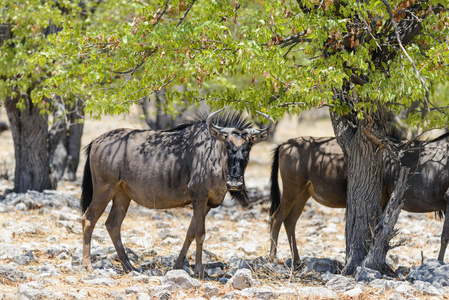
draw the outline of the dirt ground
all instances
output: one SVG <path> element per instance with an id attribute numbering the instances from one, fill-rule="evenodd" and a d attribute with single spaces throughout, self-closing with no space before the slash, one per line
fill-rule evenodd
<path id="1" fill-rule="evenodd" d="M 324 208 L 311 200 L 305 211 L 313 210 L 313 216 L 301 217 L 298 222 L 296 232 L 300 254 L 307 256 L 324 257 L 344 261 L 344 210 Z M 274 139 L 254 146 L 251 153 L 250 160 L 245 176 L 247 187 L 268 188 L 270 168 L 271 154 L 276 145 L 292 137 L 308 135 L 315 136 L 329 136 L 334 134 L 329 119 L 307 119 L 299 122 L 297 116 L 285 118 L 279 122 Z M 405 238 L 407 245 L 391 250 L 390 261 L 396 265 L 409 266 L 420 264 L 422 259 L 437 258 L 442 223 L 431 214 L 422 214 L 417 218 L 408 214 L 402 215 L 397 225 L 402 228 L 399 238 Z M 246 219 L 237 221 L 227 218 L 220 220 L 206 218 L 206 231 L 211 228 L 219 228 L 207 234 L 204 248 L 218 254 L 219 259 L 226 250 L 237 248 L 239 243 L 255 240 L 261 246 L 256 256 L 265 256 L 269 250 L 268 202 L 263 209 L 267 214 L 264 219 L 254 219 L 249 213 Z M 33 222 L 47 226 L 51 230 L 34 235 L 23 236 L 13 242 L 18 244 L 37 243 L 43 247 L 50 245 L 49 237 L 56 236 L 61 244 L 82 245 L 80 234 L 67 232 L 65 228 L 57 226 L 57 217 L 50 212 L 43 214 L 32 210 L 22 212 L 18 211 L 0 214 L 2 224 Z M 49 289 L 62 292 L 85 290 L 89 296 L 96 298 L 104 298 L 110 295 L 112 289 L 123 293 L 125 288 L 136 284 L 130 276 L 124 275 L 114 278 L 118 284 L 113 287 L 103 287 L 84 285 L 73 286 L 65 282 L 66 276 L 73 275 L 79 279 L 87 274 L 67 272 L 47 278 L 53 282 Z M 83 147 L 99 134 L 118 127 L 144 128 L 145 124 L 139 117 L 139 112 L 135 111 L 131 116 L 103 117 L 101 121 L 86 119 L 85 130 L 82 141 Z M 164 219 L 181 238 L 179 245 L 164 246 L 155 233 L 153 241 L 159 255 L 169 254 L 180 249 L 190 218 L 191 210 L 187 207 L 172 210 L 173 218 Z M 144 226 L 147 232 L 157 232 L 156 222 L 149 220 L 147 216 L 139 214 L 139 208 L 131 209 L 124 221 L 122 232 L 139 232 Z M 8 130 L 0 135 L 0 175 L 13 174 L 13 161 L 14 155 L 11 134 Z M 61 182 L 57 190 L 70 190 L 80 195 L 80 185 L 81 171 L 85 159 L 84 154 L 78 170 L 78 180 L 74 182 Z M 282 228 L 280 236 L 278 258 L 283 261 L 290 257 L 285 231 Z M 230 232 L 235 231 L 237 226 L 243 228 L 243 237 L 241 241 L 224 244 L 221 238 Z M 105 235 L 102 241 L 104 245 L 113 246 L 103 226 L 107 216 L 105 213 L 96 226 L 97 234 Z M 16 293 L 19 284 L 0 281 L 0 291 L 4 293 Z M 52 265 L 61 263 L 38 252 L 36 266 L 48 261 Z M 7 188 L 12 188 L 12 182 L 4 178 L 0 180 L 0 194 Z M 143 246 L 128 239 L 125 233 L 123 239 L 127 247 L 138 248 Z M 366 299 L 384 298 L 389 295 L 377 295 L 369 290 L 365 295 Z M 188 297 L 203 296 L 204 291 L 189 292 Z M 324 220 L 319 226 L 311 224 L 316 219 Z M 275 286 L 279 285 L 278 279 L 274 278 L 269 284 Z M 0 120 L 6 119 L 3 108 L 0 112 Z M 0 264 L 5 265 L 10 261 L 0 259 Z M 229 287 L 221 286 L 221 290 L 224 294 Z M 189 252 L 189 256 L 195 248 L 193 244 Z"/>

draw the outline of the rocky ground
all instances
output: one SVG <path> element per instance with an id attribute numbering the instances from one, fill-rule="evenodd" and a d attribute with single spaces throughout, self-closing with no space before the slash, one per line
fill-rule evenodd
<path id="1" fill-rule="evenodd" d="M 4 162 L 0 173 L 9 170 L 8 179 L 0 179 L 0 299 L 69 299 L 102 298 L 125 299 L 264 299 L 272 298 L 291 299 L 449 299 L 449 264 L 434 261 L 438 254 L 442 224 L 433 214 L 419 214 L 401 213 L 397 226 L 401 230 L 396 240 L 405 239 L 405 245 L 394 249 L 388 255 L 389 264 L 399 273 L 396 278 L 384 276 L 371 270 L 361 269 L 354 278 L 338 275 L 344 261 L 344 211 L 321 206 L 310 200 L 297 225 L 298 246 L 305 266 L 300 270 L 293 271 L 288 267 L 290 254 L 285 232 L 281 231 L 277 262 L 271 264 L 265 259 L 269 250 L 269 235 L 267 194 L 270 153 L 275 144 L 293 136 L 306 135 L 328 135 L 332 132 L 328 121 L 315 121 L 306 125 L 298 124 L 295 119 L 281 122 L 273 142 L 254 146 L 246 176 L 247 185 L 260 201 L 245 210 L 227 198 L 223 205 L 211 211 L 206 219 L 206 236 L 203 257 L 210 280 L 198 280 L 190 277 L 192 266 L 173 271 L 171 267 L 182 245 L 192 212 L 190 207 L 167 210 L 151 210 L 132 204 L 122 227 L 122 237 L 133 264 L 144 271 L 124 274 L 104 225 L 107 213 L 100 220 L 94 230 L 92 252 L 95 271 L 90 275 L 80 266 L 82 245 L 79 202 L 80 182 L 62 182 L 57 191 L 47 191 L 43 193 L 30 192 L 20 195 L 9 193 L 4 196 L 6 188 L 11 188 L 11 143 L 6 132 L 1 135 L 0 161 Z M 86 122 L 85 145 L 96 135 L 117 125 L 114 120 L 105 119 L 100 122 Z M 137 127 L 143 126 L 135 119 L 125 119 L 126 126 Z M 188 254 L 189 263 L 194 264 L 194 244 Z"/>

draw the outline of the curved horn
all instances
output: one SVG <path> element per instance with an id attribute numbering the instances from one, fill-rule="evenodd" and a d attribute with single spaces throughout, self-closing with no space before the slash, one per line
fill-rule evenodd
<path id="1" fill-rule="evenodd" d="M 217 128 L 221 128 L 217 126 L 215 126 L 212 122 L 213 118 L 218 114 L 226 108 L 223 108 L 219 110 L 214 112 L 210 113 L 206 119 L 206 122 L 207 126 L 213 126 Z"/>
<path id="2" fill-rule="evenodd" d="M 223 128 L 218 126 L 214 125 L 212 121 L 214 117 L 225 109 L 226 108 L 223 108 L 210 114 L 208 116 L 206 119 L 206 124 L 212 136 L 217 139 L 223 141 L 226 137 L 226 135 L 222 132 Z"/>
<path id="3" fill-rule="evenodd" d="M 247 129 L 250 134 L 252 135 L 253 143 L 258 143 L 267 139 L 269 135 L 270 132 L 274 129 L 275 123 L 273 119 L 270 116 L 259 111 L 256 111 L 256 112 L 269 120 L 269 124 L 266 128 L 260 129 Z"/>
<path id="4" fill-rule="evenodd" d="M 268 130 L 268 132 L 270 132 L 274 129 L 275 123 L 275 122 L 270 116 L 259 111 L 256 111 L 256 112 L 264 117 L 269 120 L 269 125 L 264 129 L 262 130 Z"/>

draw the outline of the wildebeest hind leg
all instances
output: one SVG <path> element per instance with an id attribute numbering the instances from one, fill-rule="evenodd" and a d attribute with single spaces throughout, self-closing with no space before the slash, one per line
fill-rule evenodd
<path id="1" fill-rule="evenodd" d="M 122 243 L 121 234 L 121 226 L 127 212 L 131 199 L 123 190 L 119 190 L 115 196 L 114 195 L 113 204 L 105 225 L 107 229 L 116 250 L 118 257 L 121 262 L 125 272 L 136 270 L 131 264 Z"/>
<path id="2" fill-rule="evenodd" d="M 96 223 L 104 211 L 107 205 L 111 199 L 113 195 L 111 192 L 108 193 L 108 189 L 105 189 L 100 192 L 94 190 L 92 197 L 92 201 L 82 218 L 83 238 L 83 254 L 82 265 L 86 268 L 88 272 L 93 272 L 93 269 L 91 261 L 90 253 L 92 233 L 96 224 Z M 113 190 L 113 188 L 109 189 L 109 190 Z"/>
<path id="3" fill-rule="evenodd" d="M 298 202 L 297 201 L 284 221 L 284 226 L 286 231 L 289 244 L 292 254 L 292 261 L 294 266 L 300 266 L 300 260 L 297 246 L 296 241 L 295 230 L 297 222 L 301 214 L 308 199 L 308 194 L 303 194 Z"/>
<path id="4" fill-rule="evenodd" d="M 303 188 L 298 188 L 298 186 L 304 186 L 302 185 L 286 185 L 285 183 L 284 192 L 279 206 L 271 218 L 271 226 L 270 230 L 271 234 L 271 245 L 269 259 L 270 261 L 274 261 L 276 257 L 277 246 L 280 229 L 285 220 L 290 213 L 293 207 L 298 201 L 301 195 L 307 200 L 309 196 L 303 194 L 306 194 Z"/>
<path id="5" fill-rule="evenodd" d="M 449 213 L 449 195 L 447 191 L 444 197 L 446 201 L 446 208 L 444 220 L 442 233 L 441 238 L 441 245 L 438 257 L 439 262 L 440 261 L 444 261 L 445 252 L 449 241 L 449 219 L 447 214 Z"/>

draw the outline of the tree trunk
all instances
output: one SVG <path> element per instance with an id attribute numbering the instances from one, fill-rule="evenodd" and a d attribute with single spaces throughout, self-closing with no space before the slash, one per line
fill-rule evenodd
<path id="1" fill-rule="evenodd" d="M 383 173 L 383 154 L 375 140 L 385 138 L 386 113 L 382 106 L 375 113 L 365 113 L 365 120 L 359 120 L 353 111 L 341 117 L 331 112 L 332 123 L 337 140 L 342 148 L 348 167 L 348 186 L 345 235 L 346 241 L 346 265 L 342 272 L 346 274 L 353 274 L 357 266 L 361 266 L 369 250 L 373 240 L 373 234 L 382 211 Z M 375 138 L 370 134 L 375 133 Z"/>
<path id="2" fill-rule="evenodd" d="M 83 124 L 78 121 L 84 116 L 84 112 L 83 101 L 77 99 L 69 115 L 70 125 L 67 138 L 67 179 L 71 181 L 76 180 L 76 172 L 79 164 L 81 147 L 81 139 L 83 131 Z"/>
<path id="3" fill-rule="evenodd" d="M 22 193 L 31 190 L 42 191 L 45 189 L 51 189 L 49 159 L 47 149 L 48 127 L 48 116 L 41 113 L 39 107 L 32 103 L 30 98 L 25 93 L 18 97 L 7 97 L 5 101 L 5 105 L 10 124 L 14 142 L 15 156 L 15 165 L 14 192 Z M 25 109 L 21 110 L 15 105 L 22 99 L 25 105 Z"/>
<path id="4" fill-rule="evenodd" d="M 48 138 L 48 147 L 50 170 L 50 176 L 53 188 L 56 188 L 59 180 L 61 180 L 64 174 L 65 169 L 67 165 L 67 151 L 66 147 L 67 141 L 67 131 L 66 127 L 67 125 L 64 119 L 56 116 L 58 112 L 55 112 L 55 117 L 54 122 L 50 130 Z"/>
<path id="5" fill-rule="evenodd" d="M 142 107 L 146 122 L 151 129 L 156 130 L 164 130 L 176 127 L 177 120 L 182 119 L 182 115 L 188 110 L 181 106 L 177 107 L 178 109 L 178 115 L 176 115 L 174 119 L 170 114 L 165 113 L 164 107 L 167 103 L 166 96 L 166 89 L 159 90 L 161 91 L 156 91 L 153 103 L 151 103 L 149 97 L 144 97 L 140 103 Z M 151 110 L 153 110 L 157 113 L 153 116 Z"/>
<path id="6" fill-rule="evenodd" d="M 408 168 L 401 167 L 399 175 L 393 192 L 376 227 L 374 241 L 363 263 L 364 266 L 371 269 L 376 269 L 381 271 L 384 273 L 391 273 L 391 269 L 386 262 L 386 255 L 388 251 L 397 246 L 401 245 L 401 243 L 391 246 L 390 241 L 397 233 L 394 228 L 405 200 L 403 195 L 407 187 L 407 179 L 409 172 Z"/>
<path id="7" fill-rule="evenodd" d="M 83 102 L 77 98 L 66 118 L 65 117 L 66 112 L 64 105 L 61 105 L 62 101 L 60 97 L 60 102 L 55 101 L 55 105 L 57 108 L 55 112 L 54 122 L 49 135 L 49 148 L 51 175 L 52 184 L 56 187 L 58 181 L 62 179 L 66 171 L 67 179 L 71 181 L 76 180 L 76 172 L 79 162 L 81 146 L 81 140 L 83 129 L 83 124 L 78 122 L 84 114 L 83 106 Z"/>

